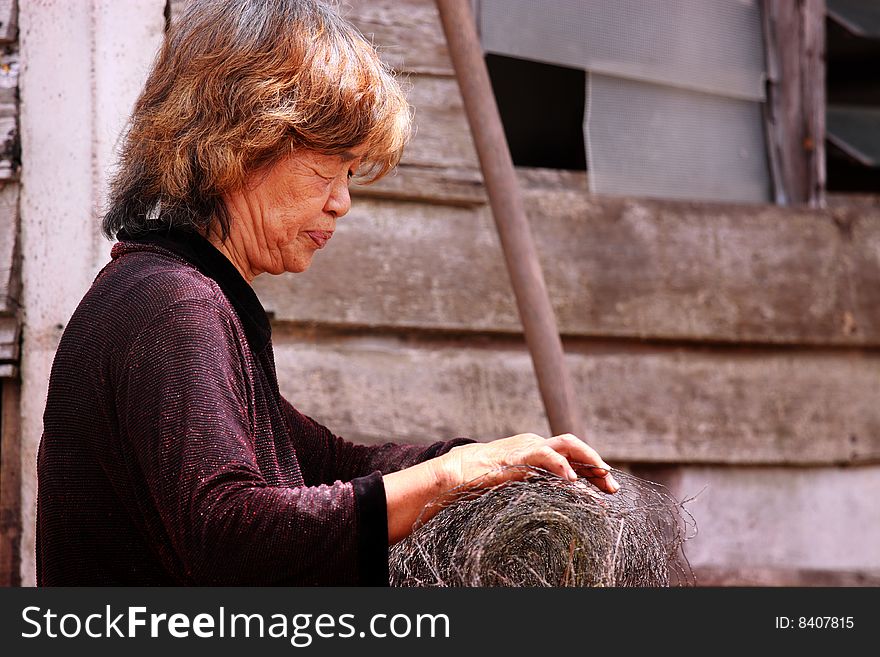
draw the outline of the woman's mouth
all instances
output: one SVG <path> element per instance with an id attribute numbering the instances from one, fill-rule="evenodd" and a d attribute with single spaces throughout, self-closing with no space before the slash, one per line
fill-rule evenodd
<path id="1" fill-rule="evenodd" d="M 324 247 L 329 240 L 332 236 L 332 231 L 306 231 L 306 233 L 313 241 L 319 249 Z"/>

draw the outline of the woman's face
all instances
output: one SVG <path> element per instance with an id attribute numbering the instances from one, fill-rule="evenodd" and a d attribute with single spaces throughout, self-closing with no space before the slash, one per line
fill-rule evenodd
<path id="1" fill-rule="evenodd" d="M 356 148 L 341 155 L 325 155 L 312 151 L 300 150 L 277 163 L 270 169 L 254 175 L 243 189 L 224 197 L 232 218 L 229 238 L 226 245 L 232 253 L 228 254 L 239 269 L 249 280 L 261 273 L 303 272 L 307 269 L 315 252 L 327 245 L 336 227 L 336 220 L 346 214 L 350 208 L 349 179 L 360 163 L 364 148 Z"/>

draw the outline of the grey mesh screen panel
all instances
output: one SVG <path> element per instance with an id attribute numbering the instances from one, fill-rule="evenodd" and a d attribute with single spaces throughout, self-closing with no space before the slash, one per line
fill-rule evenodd
<path id="1" fill-rule="evenodd" d="M 592 114 L 584 119 L 591 187 L 595 192 L 663 197 L 737 201 L 765 201 L 770 198 L 761 106 L 764 97 L 765 63 L 759 0 L 478 0 L 478 24 L 485 51 L 585 69 L 591 73 L 587 102 Z"/>
<path id="2" fill-rule="evenodd" d="M 768 200 L 770 194 L 761 109 L 759 103 L 590 73 L 588 77 L 585 128 L 590 187 L 596 193 L 704 200 L 762 202 Z"/>
<path id="3" fill-rule="evenodd" d="M 721 94 L 759 100 L 764 98 L 764 57 L 760 8 L 755 0 L 479 0 L 479 28 L 485 51 L 582 68 L 619 77 L 628 77 Z"/>

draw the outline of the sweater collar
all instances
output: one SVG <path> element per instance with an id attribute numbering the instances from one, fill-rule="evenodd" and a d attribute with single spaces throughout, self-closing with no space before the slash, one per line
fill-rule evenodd
<path id="1" fill-rule="evenodd" d="M 124 231 L 120 231 L 117 237 L 121 244 L 145 244 L 168 251 L 186 262 L 217 283 L 230 302 L 239 317 L 252 350 L 256 354 L 262 353 L 271 340 L 271 326 L 266 312 L 250 284 L 246 281 L 228 258 L 203 237 L 193 232 L 176 229 L 161 232 L 152 232 L 139 235 L 131 235 Z"/>

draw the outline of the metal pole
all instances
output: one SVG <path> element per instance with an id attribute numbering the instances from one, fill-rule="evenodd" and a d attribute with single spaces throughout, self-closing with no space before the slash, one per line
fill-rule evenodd
<path id="1" fill-rule="evenodd" d="M 484 180 L 501 243 L 543 402 L 553 434 L 570 433 L 583 437 L 583 428 L 571 380 L 564 359 L 562 344 L 518 187 L 518 183 L 490 82 L 469 0 L 436 0 L 483 174 Z"/>

